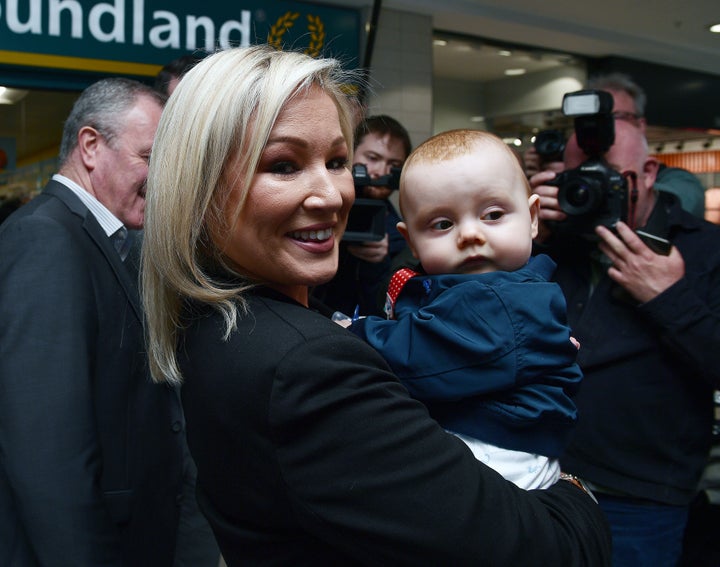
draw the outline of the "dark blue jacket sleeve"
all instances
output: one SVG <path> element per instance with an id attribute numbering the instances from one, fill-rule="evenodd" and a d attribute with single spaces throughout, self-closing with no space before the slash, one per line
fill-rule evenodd
<path id="1" fill-rule="evenodd" d="M 580 379 L 580 372 L 562 373 L 554 370 L 575 365 L 576 349 L 569 341 L 569 329 L 565 322 L 565 301 L 556 285 L 548 282 L 527 282 L 509 283 L 503 286 L 490 286 L 475 280 L 469 280 L 454 286 L 436 297 L 432 302 L 413 313 L 406 313 L 397 320 L 386 320 L 376 317 L 362 319 L 353 325 L 352 330 L 381 353 L 412 394 L 420 400 L 450 401 L 537 383 L 573 389 Z"/>

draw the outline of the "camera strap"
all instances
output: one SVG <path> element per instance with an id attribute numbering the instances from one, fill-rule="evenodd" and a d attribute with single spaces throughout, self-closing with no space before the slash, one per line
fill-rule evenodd
<path id="1" fill-rule="evenodd" d="M 635 228 L 635 211 L 638 198 L 637 179 L 637 174 L 633 171 L 630 171 L 622 173 L 630 188 L 629 193 L 629 197 L 627 223 L 630 228 L 634 230 Z"/>

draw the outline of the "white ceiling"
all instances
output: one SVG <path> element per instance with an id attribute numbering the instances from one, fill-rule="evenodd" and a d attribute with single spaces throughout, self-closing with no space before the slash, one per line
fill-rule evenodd
<path id="1" fill-rule="evenodd" d="M 581 0 L 384 0 L 381 7 L 431 16 L 435 37 L 449 40 L 446 45 L 435 45 L 433 49 L 434 75 L 439 78 L 484 82 L 503 78 L 506 68 L 524 68 L 528 74 L 559 66 L 577 64 L 581 58 L 621 57 L 720 76 L 720 33 L 709 33 L 709 25 L 720 23 L 720 0 L 605 0 L 601 2 Z M 650 125 L 646 136 L 651 144 L 697 138 L 698 131 L 670 129 Z M 540 118 L 509 116 L 504 124 L 496 123 L 495 128 L 522 132 Z M 556 122 L 550 128 L 567 126 L 559 111 L 542 119 Z M 373 0 L 346 0 L 339 3 L 370 8 Z M 498 45 L 512 45 L 511 56 L 499 55 Z"/>
<path id="2" fill-rule="evenodd" d="M 499 41 L 542 48 L 546 50 L 592 57 L 617 56 L 720 75 L 720 35 L 708 32 L 709 25 L 720 22 L 720 2 L 716 0 L 605 0 L 601 2 L 586 0 L 384 0 L 383 7 L 431 15 L 434 29 Z M 449 60 L 437 71 L 459 77 L 467 74 L 470 68 L 458 59 L 456 64 Z M 345 0 L 350 5 L 371 5 L 371 1 Z"/>
<path id="3" fill-rule="evenodd" d="M 459 80 L 481 83 L 506 78 L 505 72 L 514 69 L 521 69 L 523 73 L 531 73 L 577 63 L 581 66 L 580 59 L 568 53 L 515 46 L 508 49 L 507 45 L 473 37 L 440 31 L 434 33 L 433 60 L 433 73 L 435 78 Z"/>

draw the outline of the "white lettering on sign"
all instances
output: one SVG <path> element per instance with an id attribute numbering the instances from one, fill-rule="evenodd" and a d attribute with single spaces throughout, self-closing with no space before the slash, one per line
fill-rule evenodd
<path id="1" fill-rule="evenodd" d="M 39 17 L 34 17 L 34 15 L 39 15 L 41 8 L 41 0 L 30 0 L 30 16 L 26 22 L 20 22 L 18 11 L 18 0 L 7 0 L 7 14 L 6 18 L 8 28 L 12 31 L 19 34 L 28 32 L 36 34 L 42 33 L 41 28 L 41 23 Z"/>
<path id="2" fill-rule="evenodd" d="M 97 42 L 126 44 L 126 17 L 131 17 L 132 31 L 131 43 L 142 46 L 146 40 L 156 48 L 183 48 L 189 51 L 201 48 L 211 51 L 217 47 L 226 48 L 232 45 L 246 47 L 250 44 L 251 15 L 249 10 L 241 10 L 240 19 L 221 22 L 219 28 L 210 17 L 198 15 L 187 15 L 183 17 L 166 10 L 153 11 L 149 29 L 145 28 L 145 0 L 117 0 L 97 3 L 86 13 L 80 0 L 47 0 L 47 23 L 45 28 L 42 0 L 6 0 L 5 7 L 0 1 L 0 19 L 4 18 L 8 29 L 13 33 L 42 35 L 46 33 L 50 36 L 59 37 L 66 35 L 75 39 L 83 39 L 86 30 Z"/>

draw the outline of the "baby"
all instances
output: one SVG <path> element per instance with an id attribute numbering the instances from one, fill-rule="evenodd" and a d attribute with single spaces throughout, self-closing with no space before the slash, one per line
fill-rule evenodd
<path id="1" fill-rule="evenodd" d="M 380 352 L 413 396 L 423 402 L 438 423 L 467 443 L 477 458 L 525 489 L 548 487 L 558 479 L 560 472 L 558 459 L 576 419 L 576 409 L 571 397 L 583 377 L 575 361 L 577 350 L 566 321 L 566 305 L 560 287 L 550 281 L 556 266 L 548 256 L 531 257 L 532 241 L 538 230 L 539 196 L 533 195 L 516 155 L 496 135 L 474 130 L 454 130 L 435 135 L 413 151 L 404 166 L 400 183 L 400 207 L 404 220 L 396 225 L 421 265 L 419 271 L 399 270 L 390 282 L 386 307 L 388 318 L 368 317 L 355 321 L 350 328 Z"/>

